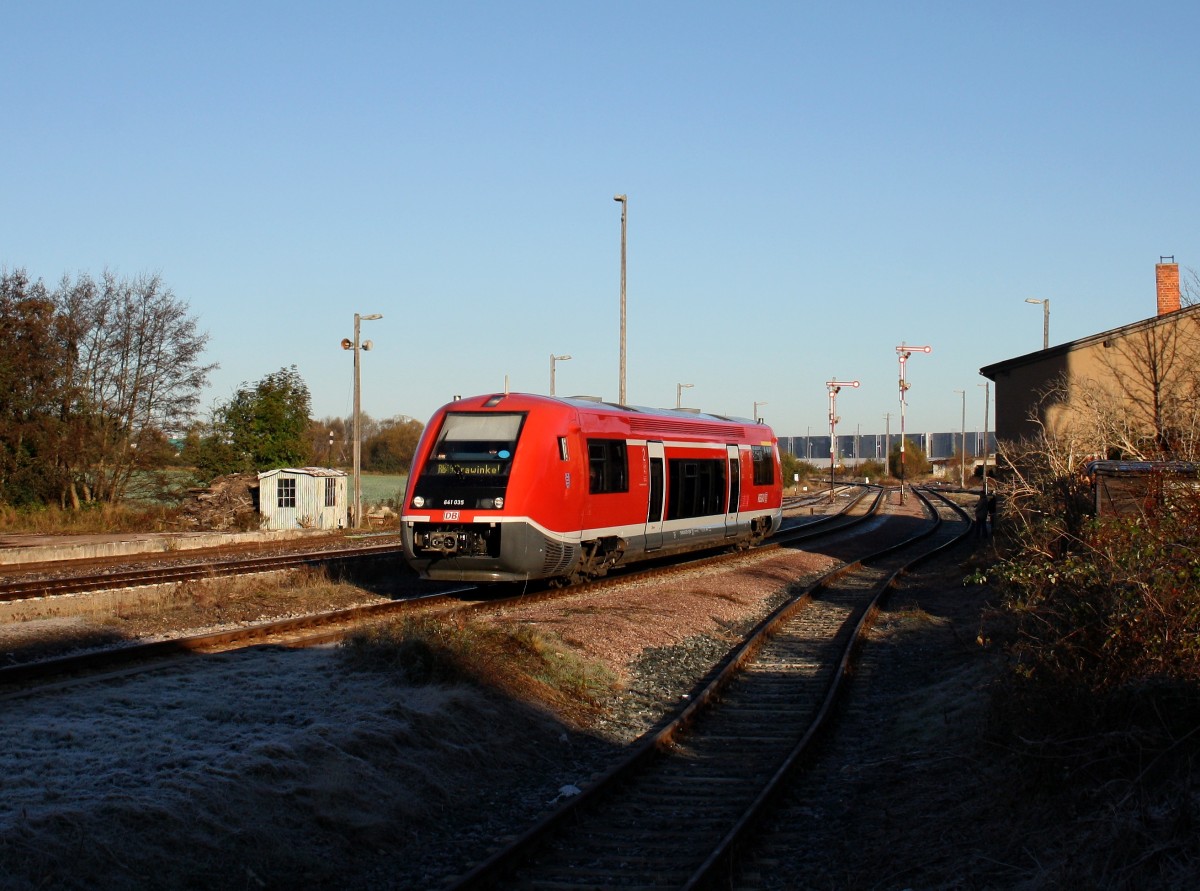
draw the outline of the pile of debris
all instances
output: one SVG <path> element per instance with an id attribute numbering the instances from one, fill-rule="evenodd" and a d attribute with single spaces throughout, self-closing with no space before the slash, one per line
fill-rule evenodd
<path id="1" fill-rule="evenodd" d="M 217 477 L 205 488 L 190 489 L 178 515 L 178 522 L 181 527 L 188 530 L 219 531 L 246 531 L 259 529 L 261 522 L 258 506 L 259 486 L 258 474 L 252 472 Z"/>

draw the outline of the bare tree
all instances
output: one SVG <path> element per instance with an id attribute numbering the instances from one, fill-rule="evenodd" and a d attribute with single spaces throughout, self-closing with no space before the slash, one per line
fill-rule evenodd
<path id="1" fill-rule="evenodd" d="M 1105 385 L 1117 398 L 1103 400 L 1107 426 L 1120 436 L 1115 437 L 1126 455 L 1143 458 L 1176 459 L 1194 456 L 1197 437 L 1197 397 L 1200 393 L 1200 322 L 1191 313 L 1172 318 L 1168 323 L 1151 325 L 1112 340 L 1110 347 L 1101 353 L 1101 361 L 1107 372 Z"/>
<path id="2" fill-rule="evenodd" d="M 61 311 L 74 322 L 74 359 L 70 376 L 72 399 L 69 415 L 73 442 L 68 496 L 76 507 L 81 500 L 116 501 L 122 496 L 133 473 L 158 459 L 153 445 L 165 434 L 180 433 L 188 427 L 210 372 L 218 366 L 199 362 L 209 336 L 200 332 L 186 305 L 155 275 L 125 280 L 106 270 L 98 283 L 85 274 L 73 282 L 64 278 L 56 294 Z"/>

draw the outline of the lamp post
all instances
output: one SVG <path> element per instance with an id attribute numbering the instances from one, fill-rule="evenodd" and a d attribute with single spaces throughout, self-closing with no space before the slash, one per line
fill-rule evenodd
<path id="1" fill-rule="evenodd" d="M 682 408 L 681 401 L 681 397 L 682 389 L 692 388 L 694 385 L 690 383 L 677 383 L 677 395 L 675 408 L 678 409 Z"/>
<path id="2" fill-rule="evenodd" d="M 759 406 L 769 404 L 765 401 L 757 401 L 753 403 L 753 410 L 752 419 L 757 423 L 761 423 L 758 413 Z"/>
<path id="3" fill-rule="evenodd" d="M 1025 302 L 1029 304 L 1041 304 L 1043 308 L 1044 323 L 1043 328 L 1043 350 L 1048 349 L 1049 331 L 1050 302 L 1049 298 L 1044 299 L 1026 298 Z"/>
<path id="4" fill-rule="evenodd" d="M 619 404 L 626 405 L 626 256 L 627 234 L 627 194 L 619 194 L 614 196 L 614 201 L 621 203 L 621 250 L 620 283 L 620 348 L 619 371 Z"/>
<path id="5" fill-rule="evenodd" d="M 961 434 L 960 469 L 960 489 L 965 489 L 965 390 L 960 389 L 956 389 L 955 392 L 960 394 L 962 399 Z"/>
<path id="6" fill-rule="evenodd" d="M 556 391 L 555 386 L 556 363 L 559 361 L 571 360 L 572 355 L 561 355 L 557 356 L 551 353 L 550 360 L 550 395 L 554 396 Z"/>
<path id="7" fill-rule="evenodd" d="M 884 454 L 883 460 L 885 469 L 885 476 L 890 476 L 890 421 L 891 413 L 884 413 L 885 427 Z"/>
<path id="8" fill-rule="evenodd" d="M 906 445 L 905 440 L 905 420 L 906 392 L 909 386 L 906 381 L 905 373 L 907 360 L 913 352 L 931 353 L 931 346 L 908 346 L 903 343 L 895 348 L 898 355 L 899 367 L 899 394 L 901 427 L 900 432 L 900 501 L 902 505 L 905 500 L 905 477 L 906 473 L 905 460 Z"/>
<path id="9" fill-rule="evenodd" d="M 353 528 L 361 528 L 361 414 L 360 385 L 360 351 L 370 350 L 373 345 L 370 340 L 360 343 L 360 322 L 381 319 L 381 314 L 362 315 L 354 313 L 354 340 L 344 339 L 340 343 L 344 350 L 353 350 L 354 356 L 353 371 L 354 375 L 353 388 L 353 489 L 354 505 Z"/>
<path id="10" fill-rule="evenodd" d="M 830 502 L 834 502 L 835 476 L 836 426 L 838 419 L 836 412 L 836 397 L 842 386 L 857 388 L 861 385 L 859 381 L 835 381 L 826 382 L 829 394 L 830 406 L 829 410 L 830 432 L 831 443 L 830 448 Z"/>
<path id="11" fill-rule="evenodd" d="M 988 495 L 988 460 L 989 454 L 988 431 L 988 424 L 990 408 L 990 380 L 976 386 L 984 386 L 985 392 L 984 430 L 983 441 L 983 463 L 982 468 L 983 490 L 984 494 Z"/>

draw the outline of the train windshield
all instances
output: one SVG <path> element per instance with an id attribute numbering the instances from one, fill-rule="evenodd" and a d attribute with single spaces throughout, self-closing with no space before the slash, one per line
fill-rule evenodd
<path id="1" fill-rule="evenodd" d="M 507 477 L 516 448 L 525 415 L 521 413 L 447 413 L 423 471 L 423 476 L 460 480 L 472 479 L 481 482 L 496 478 Z"/>

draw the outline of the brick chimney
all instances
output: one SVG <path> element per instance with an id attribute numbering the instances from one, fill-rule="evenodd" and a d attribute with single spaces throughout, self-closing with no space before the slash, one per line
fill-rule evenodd
<path id="1" fill-rule="evenodd" d="M 1181 296 L 1179 278 L 1179 267 L 1177 263 L 1171 262 L 1161 262 L 1165 260 L 1174 260 L 1174 257 L 1160 257 L 1160 262 L 1156 266 L 1157 300 L 1158 315 L 1161 316 L 1179 310 L 1181 306 Z"/>

